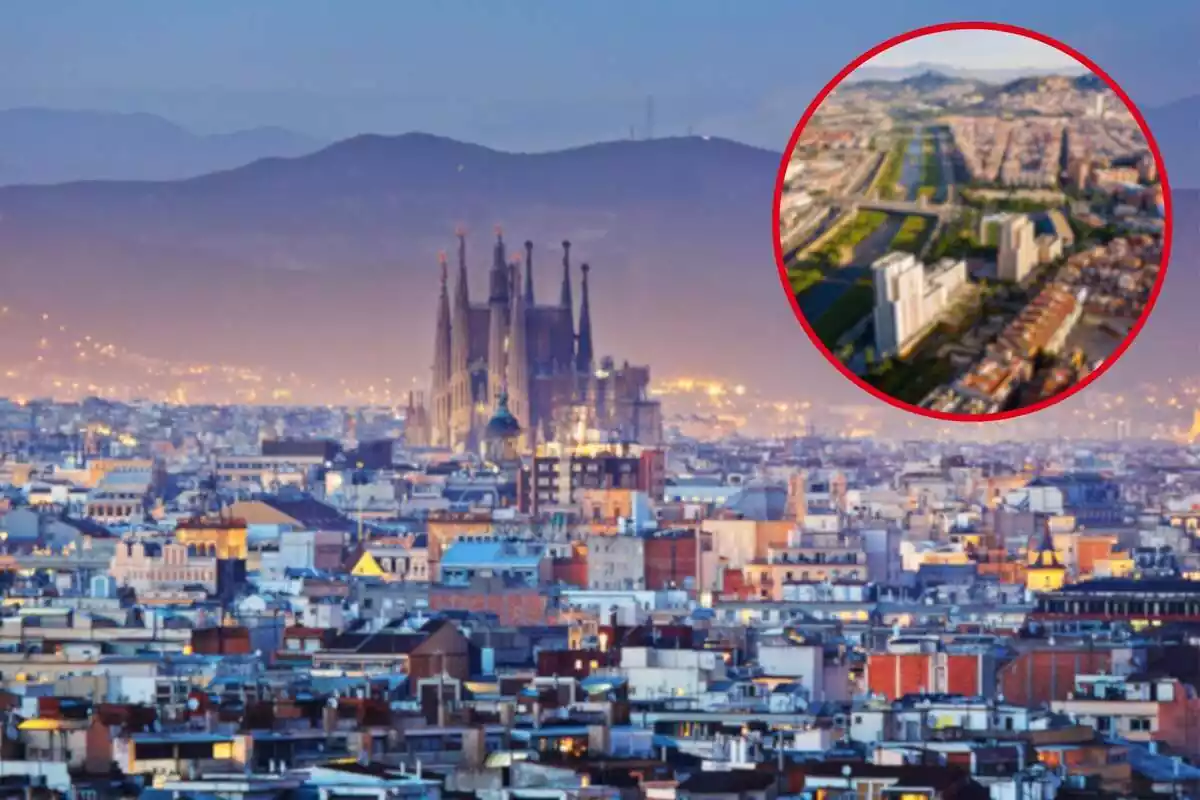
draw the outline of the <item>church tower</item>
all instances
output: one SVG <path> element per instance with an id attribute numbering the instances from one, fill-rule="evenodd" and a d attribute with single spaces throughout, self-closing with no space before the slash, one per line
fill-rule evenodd
<path id="1" fill-rule="evenodd" d="M 505 247 L 501 227 L 496 225 L 496 241 L 489 279 L 490 292 L 488 301 L 489 317 L 488 362 L 488 405 L 494 403 L 501 393 L 506 373 L 506 355 L 509 333 L 511 278 L 505 255 Z"/>
<path id="2" fill-rule="evenodd" d="M 1059 560 L 1054 544 L 1049 520 L 1047 519 L 1041 541 L 1035 552 L 1031 555 L 1030 561 L 1026 568 L 1026 586 L 1029 591 L 1035 592 L 1056 591 L 1065 584 L 1066 570 Z"/>
<path id="3" fill-rule="evenodd" d="M 448 282 L 448 271 L 446 255 L 444 251 L 439 254 L 441 284 L 435 334 L 433 373 L 432 378 L 432 397 L 433 403 L 430 442 L 434 447 L 447 447 L 450 443 L 450 422 L 451 400 L 450 386 L 452 371 L 452 338 L 451 317 Z"/>
<path id="4" fill-rule="evenodd" d="M 458 239 L 458 274 L 452 311 L 451 340 L 451 373 L 449 389 L 450 397 L 450 438 L 447 444 L 453 446 L 465 442 L 471 430 L 474 409 L 470 371 L 470 303 L 466 256 L 465 230 L 460 226 L 456 232 Z"/>
<path id="5" fill-rule="evenodd" d="M 510 333 L 507 353 L 506 376 L 505 385 L 508 397 L 508 407 L 516 418 L 524 421 L 526 433 L 533 430 L 530 409 L 530 387 L 527 300 L 529 292 L 514 291 L 510 315 Z M 513 265 L 514 274 L 513 287 L 520 285 L 520 266 Z M 526 286 L 528 286 L 528 270 L 526 276 Z"/>
<path id="6" fill-rule="evenodd" d="M 533 277 L 533 242 L 527 239 L 524 244 L 525 250 L 525 272 L 524 305 L 528 308 L 533 308 L 535 304 Z"/>
<path id="7" fill-rule="evenodd" d="M 594 367 L 594 358 L 590 317 L 590 309 L 588 277 L 590 269 L 588 264 L 584 262 L 581 266 L 581 303 L 579 321 L 579 329 L 577 340 L 576 368 L 579 373 L 591 375 Z"/>
<path id="8" fill-rule="evenodd" d="M 571 315 L 572 325 L 572 336 L 573 334 L 573 301 L 571 285 L 570 264 L 570 255 L 571 243 L 567 240 L 562 241 L 563 255 L 562 263 L 563 269 L 563 274 L 560 295 L 560 306 L 565 309 Z"/>

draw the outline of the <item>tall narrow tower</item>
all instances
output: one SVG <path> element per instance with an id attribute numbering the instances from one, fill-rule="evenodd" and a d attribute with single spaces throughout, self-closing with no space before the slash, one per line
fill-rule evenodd
<path id="1" fill-rule="evenodd" d="M 490 274 L 488 360 L 488 394 L 489 406 L 494 402 L 502 390 L 506 371 L 506 347 L 509 334 L 510 290 L 511 274 L 505 262 L 505 250 L 501 226 L 496 226 L 496 241 L 492 266 Z"/>
<path id="2" fill-rule="evenodd" d="M 562 242 L 563 254 L 562 264 L 563 266 L 563 274 L 560 297 L 560 305 L 573 313 L 573 302 L 571 286 L 570 263 L 570 251 L 571 245 L 570 241 L 565 240 Z"/>
<path id="3" fill-rule="evenodd" d="M 435 335 L 433 372 L 432 377 L 432 396 L 433 400 L 431 442 L 434 446 L 441 447 L 448 446 L 450 439 L 450 386 L 452 370 L 452 336 L 451 317 L 448 282 L 448 269 L 445 251 L 439 253 L 440 273 L 440 292 Z"/>
<path id="4" fill-rule="evenodd" d="M 507 392 L 510 411 L 522 425 L 524 432 L 531 431 L 530 406 L 529 398 L 530 388 L 528 360 L 527 319 L 526 295 L 514 290 L 510 314 L 510 331 L 508 340 L 505 387 Z M 520 286 L 520 266 L 513 264 L 514 286 Z"/>
<path id="5" fill-rule="evenodd" d="M 533 253 L 533 242 L 529 240 L 524 242 L 525 252 L 525 286 L 524 290 L 525 294 L 524 301 L 525 306 L 532 308 L 535 304 L 533 277 L 533 267 L 532 263 Z"/>
<path id="6" fill-rule="evenodd" d="M 466 253 L 465 229 L 460 226 L 457 230 L 459 267 L 451 318 L 451 369 L 449 385 L 450 403 L 449 423 L 450 428 L 447 446 L 458 450 L 465 445 L 470 431 L 473 411 L 473 399 L 471 395 L 470 358 L 470 305 Z"/>
<path id="7" fill-rule="evenodd" d="M 590 309 L 588 275 L 591 267 L 585 262 L 581 267 L 581 304 L 579 322 L 579 330 L 577 340 L 576 368 L 579 373 L 590 375 L 593 370 L 594 360 L 592 336 L 590 320 Z"/>

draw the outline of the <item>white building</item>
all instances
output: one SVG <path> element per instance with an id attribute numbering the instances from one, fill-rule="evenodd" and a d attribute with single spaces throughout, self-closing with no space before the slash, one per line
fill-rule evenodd
<path id="1" fill-rule="evenodd" d="M 951 306 L 968 282 L 965 260 L 944 259 L 927 268 L 912 253 L 890 252 L 872 264 L 875 293 L 874 321 L 876 350 L 880 356 L 906 351 L 938 321 L 943 312 Z"/>
<path id="2" fill-rule="evenodd" d="M 622 648 L 619 672 L 628 680 L 630 698 L 642 700 L 682 697 L 696 698 L 707 690 L 709 684 L 726 678 L 726 664 L 721 654 L 714 651 L 680 650 L 641 648 Z"/>
<path id="3" fill-rule="evenodd" d="M 1038 262 L 1039 251 L 1034 232 L 1034 225 L 1027 215 L 1013 215 L 1004 220 L 1001 225 L 997 267 L 997 273 L 1000 280 L 1021 282 Z"/>

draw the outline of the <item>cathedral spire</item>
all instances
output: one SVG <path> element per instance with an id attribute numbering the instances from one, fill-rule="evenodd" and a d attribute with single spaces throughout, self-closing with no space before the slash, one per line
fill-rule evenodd
<path id="1" fill-rule="evenodd" d="M 526 306 L 533 307 L 535 303 L 533 283 L 533 267 L 532 263 L 533 251 L 533 242 L 527 239 L 524 244 L 525 248 L 525 286 L 524 290 L 525 294 L 524 301 Z"/>
<path id="2" fill-rule="evenodd" d="M 459 271 L 452 314 L 452 377 L 465 375 L 470 359 L 470 310 L 469 287 L 466 257 L 466 230 L 460 225 L 457 230 Z"/>
<path id="3" fill-rule="evenodd" d="M 576 365 L 579 372 L 591 374 L 593 365 L 593 349 L 590 319 L 588 274 L 590 270 L 589 264 L 585 263 L 581 265 L 581 306 L 580 310 Z"/>
<path id="4" fill-rule="evenodd" d="M 562 242 L 563 252 L 563 275 L 560 302 L 559 304 L 573 313 L 573 303 L 571 287 L 570 264 L 570 251 L 571 245 L 570 241 L 565 240 Z"/>
<path id="5" fill-rule="evenodd" d="M 500 393 L 506 373 L 507 344 L 510 333 L 509 323 L 510 307 L 510 284 L 513 278 L 509 265 L 503 260 L 504 252 L 502 229 L 497 225 L 494 259 L 490 273 L 490 290 L 488 304 L 489 331 L 488 336 L 488 398 L 493 401 Z"/>
<path id="6" fill-rule="evenodd" d="M 469 294 L 467 270 L 466 241 L 466 232 L 464 227 L 460 225 L 456 229 L 456 234 L 458 241 L 458 259 L 459 271 L 456 292 L 456 306 L 469 307 Z"/>
<path id="7" fill-rule="evenodd" d="M 440 292 L 435 335 L 433 374 L 433 393 L 436 398 L 446 388 L 450 379 L 452 363 L 452 332 L 448 282 L 447 255 L 443 250 L 439 253 L 440 275 Z"/>
<path id="8" fill-rule="evenodd" d="M 507 306 L 509 297 L 509 280 L 502 226 L 496 224 L 495 229 L 496 239 L 493 262 L 490 274 L 490 284 L 489 303 L 494 305 L 498 303 Z"/>
<path id="9" fill-rule="evenodd" d="M 527 430 L 532 423 L 530 415 L 528 355 L 527 334 L 527 308 L 524 295 L 516 290 L 513 294 L 510 315 L 509 338 L 506 356 L 506 371 L 503 389 L 507 395 L 513 415 L 524 422 Z M 514 285 L 520 282 L 520 265 L 513 263 Z"/>

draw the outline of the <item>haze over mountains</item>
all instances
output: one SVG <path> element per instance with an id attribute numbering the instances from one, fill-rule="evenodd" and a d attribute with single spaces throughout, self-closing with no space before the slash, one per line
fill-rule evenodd
<path id="1" fill-rule="evenodd" d="M 294 156 L 312 152 L 326 144 L 318 139 L 276 127 L 265 127 L 214 135 L 199 135 L 156 115 L 35 108 L 0 110 L 0 185 L 54 183 L 81 180 L 167 180 L 190 177 L 240 166 L 268 156 Z"/>
<path id="2" fill-rule="evenodd" d="M 427 381 L 438 280 L 437 251 L 453 249 L 455 224 L 468 226 L 473 298 L 484 297 L 495 223 L 503 224 L 511 253 L 527 238 L 535 242 L 535 279 L 540 302 L 555 301 L 561 277 L 561 239 L 572 239 L 577 298 L 579 263 L 591 263 L 592 308 L 598 352 L 657 366 L 657 374 L 717 376 L 779 396 L 798 392 L 836 402 L 862 402 L 861 394 L 836 374 L 807 342 L 782 294 L 772 255 L 771 201 L 779 154 L 724 140 L 688 137 L 615 142 L 544 154 L 512 154 L 423 134 L 357 137 L 302 157 L 267 159 L 224 172 L 174 182 L 106 181 L 0 188 L 0 273 L 6 277 L 5 304 L 49 313 L 152 356 L 260 366 L 336 380 L 371 381 L 385 375 L 402 384 Z M 1194 356 L 1200 336 L 1200 317 L 1191 311 L 1200 286 L 1192 254 L 1200 247 L 1200 193 L 1175 191 L 1176 242 L 1165 295 L 1146 332 L 1117 371 L 1126 380 L 1168 373 L 1180 355 Z"/>
<path id="3" fill-rule="evenodd" d="M 779 155 L 727 141 L 687 138 L 611 143 L 540 155 L 513 155 L 422 134 L 393 137 L 362 136 L 297 159 L 268 159 L 234 170 L 176 182 L 97 182 L 0 189 L 0 268 L 8 280 L 7 301 L 66 315 L 121 342 L 138 342 L 150 355 L 266 365 L 309 373 L 427 379 L 438 282 L 437 250 L 453 248 L 456 223 L 469 228 L 473 297 L 485 293 L 495 223 L 503 224 L 514 252 L 527 237 L 535 242 L 535 275 L 542 300 L 558 298 L 562 239 L 572 239 L 575 262 L 589 261 L 598 351 L 633 360 L 672 364 L 675 371 L 758 371 L 763 341 L 794 340 L 798 332 L 772 266 L 771 197 Z"/>
<path id="4" fill-rule="evenodd" d="M 156 115 L 48 109 L 0 109 L 0 185 L 57 183 L 85 180 L 176 180 L 244 166 L 262 158 L 299 156 L 313 153 L 330 143 L 304 133 L 268 126 L 221 134 L 202 135 Z M 1200 150 L 1193 146 L 1200 129 L 1200 96 L 1179 100 L 1163 107 L 1142 109 L 1164 153 L 1172 186 L 1200 187 Z M 922 64 L 899 68 L 863 68 L 855 73 L 855 79 L 901 80 L 928 79 L 987 81 L 993 84 L 1016 81 L 1035 73 L 1044 76 L 1054 70 L 1026 70 L 1014 75 L 1005 70 L 964 70 L 936 65 Z M 761 117 L 744 132 L 758 140 L 786 142 L 792 122 L 774 112 Z M 803 101 L 797 101 L 795 120 L 803 113 Z M 779 127 L 778 135 L 765 135 L 766 129 Z M 506 123 L 494 119 L 491 124 L 503 127 Z M 1082 80 L 1095 81 L 1093 76 L 1083 75 Z"/>

